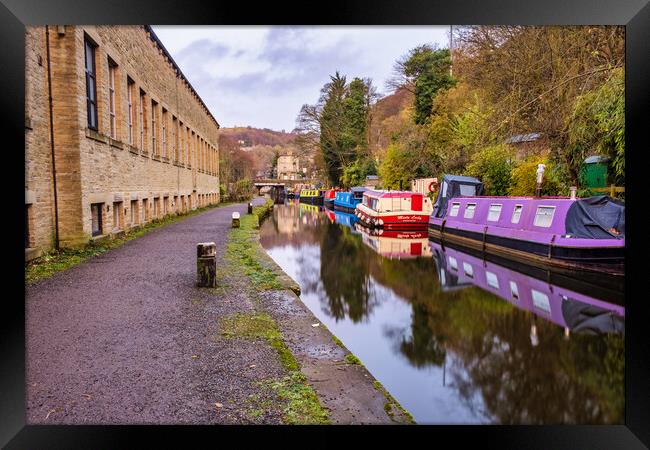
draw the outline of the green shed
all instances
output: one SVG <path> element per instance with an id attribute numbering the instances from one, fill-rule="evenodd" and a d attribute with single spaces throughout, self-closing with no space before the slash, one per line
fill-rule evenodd
<path id="1" fill-rule="evenodd" d="M 582 165 L 580 173 L 580 181 L 582 186 L 588 188 L 601 188 L 607 186 L 607 176 L 609 159 L 607 156 L 597 155 L 586 157 Z"/>

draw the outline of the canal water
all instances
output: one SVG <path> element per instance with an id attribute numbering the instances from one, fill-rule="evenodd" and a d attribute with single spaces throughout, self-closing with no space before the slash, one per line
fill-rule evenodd
<path id="1" fill-rule="evenodd" d="M 418 423 L 591 424 L 624 423 L 624 314 L 623 297 L 620 285 L 595 286 L 593 280 L 577 280 L 501 261 L 493 261 L 430 241 L 425 232 L 373 234 L 358 225 L 353 215 L 291 201 L 275 206 L 272 216 L 261 226 L 261 243 L 268 253 L 301 287 L 301 299 L 411 414 Z"/>

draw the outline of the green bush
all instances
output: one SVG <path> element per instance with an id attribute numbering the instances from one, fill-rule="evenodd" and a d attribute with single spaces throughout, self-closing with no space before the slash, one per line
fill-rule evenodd
<path id="1" fill-rule="evenodd" d="M 530 196 L 535 194 L 536 184 L 536 175 L 538 164 L 542 163 L 546 165 L 542 187 L 542 195 L 551 196 L 562 195 L 562 186 L 559 180 L 558 172 L 555 165 L 542 157 L 536 156 L 527 159 L 518 164 L 512 171 L 512 179 L 509 191 L 509 195 L 518 196 Z"/>
<path id="2" fill-rule="evenodd" d="M 228 197 L 230 201 L 243 201 L 251 199 L 253 195 L 254 191 L 253 182 L 249 179 L 241 179 L 232 184 L 232 190 L 229 194 Z"/>
<path id="3" fill-rule="evenodd" d="M 509 191 L 512 181 L 512 176 L 514 153 L 510 147 L 502 144 L 486 147 L 476 152 L 472 157 L 470 163 L 467 167 L 467 171 L 468 175 L 473 176 L 479 179 L 484 183 L 486 191 L 489 195 L 507 195 Z"/>

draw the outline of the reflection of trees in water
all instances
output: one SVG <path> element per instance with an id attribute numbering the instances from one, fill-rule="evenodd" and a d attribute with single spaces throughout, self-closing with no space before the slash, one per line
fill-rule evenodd
<path id="1" fill-rule="evenodd" d="M 411 325 L 411 331 L 408 337 L 401 333 L 398 337 L 399 341 L 398 349 L 407 358 L 412 365 L 419 368 L 431 365 L 437 366 L 441 366 L 445 360 L 446 354 L 443 334 L 437 335 L 433 333 L 431 323 L 432 318 L 424 307 L 417 304 L 413 304 L 413 309 Z M 388 331 L 387 335 L 392 334 Z"/>
<path id="2" fill-rule="evenodd" d="M 532 313 L 515 308 L 498 298 L 478 289 L 468 289 L 462 299 L 452 302 L 441 302 L 448 306 L 447 333 L 447 350 L 453 352 L 455 362 L 448 372 L 462 399 L 470 405 L 476 396 L 481 395 L 487 414 L 499 423 L 529 423 L 533 424 L 572 423 L 615 423 L 623 420 L 623 338 L 619 336 L 600 336 L 572 335 L 568 340 L 564 338 L 562 328 L 542 319 L 535 320 Z M 531 327 L 534 323 L 537 333 L 537 346 L 531 343 Z"/>
<path id="3" fill-rule="evenodd" d="M 376 298 L 372 296 L 368 268 L 369 251 L 357 236 L 352 235 L 347 228 L 343 228 L 335 224 L 328 223 L 324 225 L 325 231 L 322 237 L 321 252 L 321 269 L 320 274 L 328 304 L 325 310 L 328 314 L 338 320 L 347 316 L 355 323 L 362 320 L 370 314 L 373 306 L 377 303 Z"/>

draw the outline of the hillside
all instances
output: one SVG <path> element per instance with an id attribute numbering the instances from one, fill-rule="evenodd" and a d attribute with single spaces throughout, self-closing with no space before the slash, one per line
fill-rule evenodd
<path id="1" fill-rule="evenodd" d="M 220 128 L 220 136 L 232 138 L 238 141 L 243 141 L 240 147 L 267 146 L 274 146 L 278 145 L 283 147 L 292 143 L 296 136 L 295 134 L 271 130 L 266 128 L 262 129 L 249 127 Z"/>

